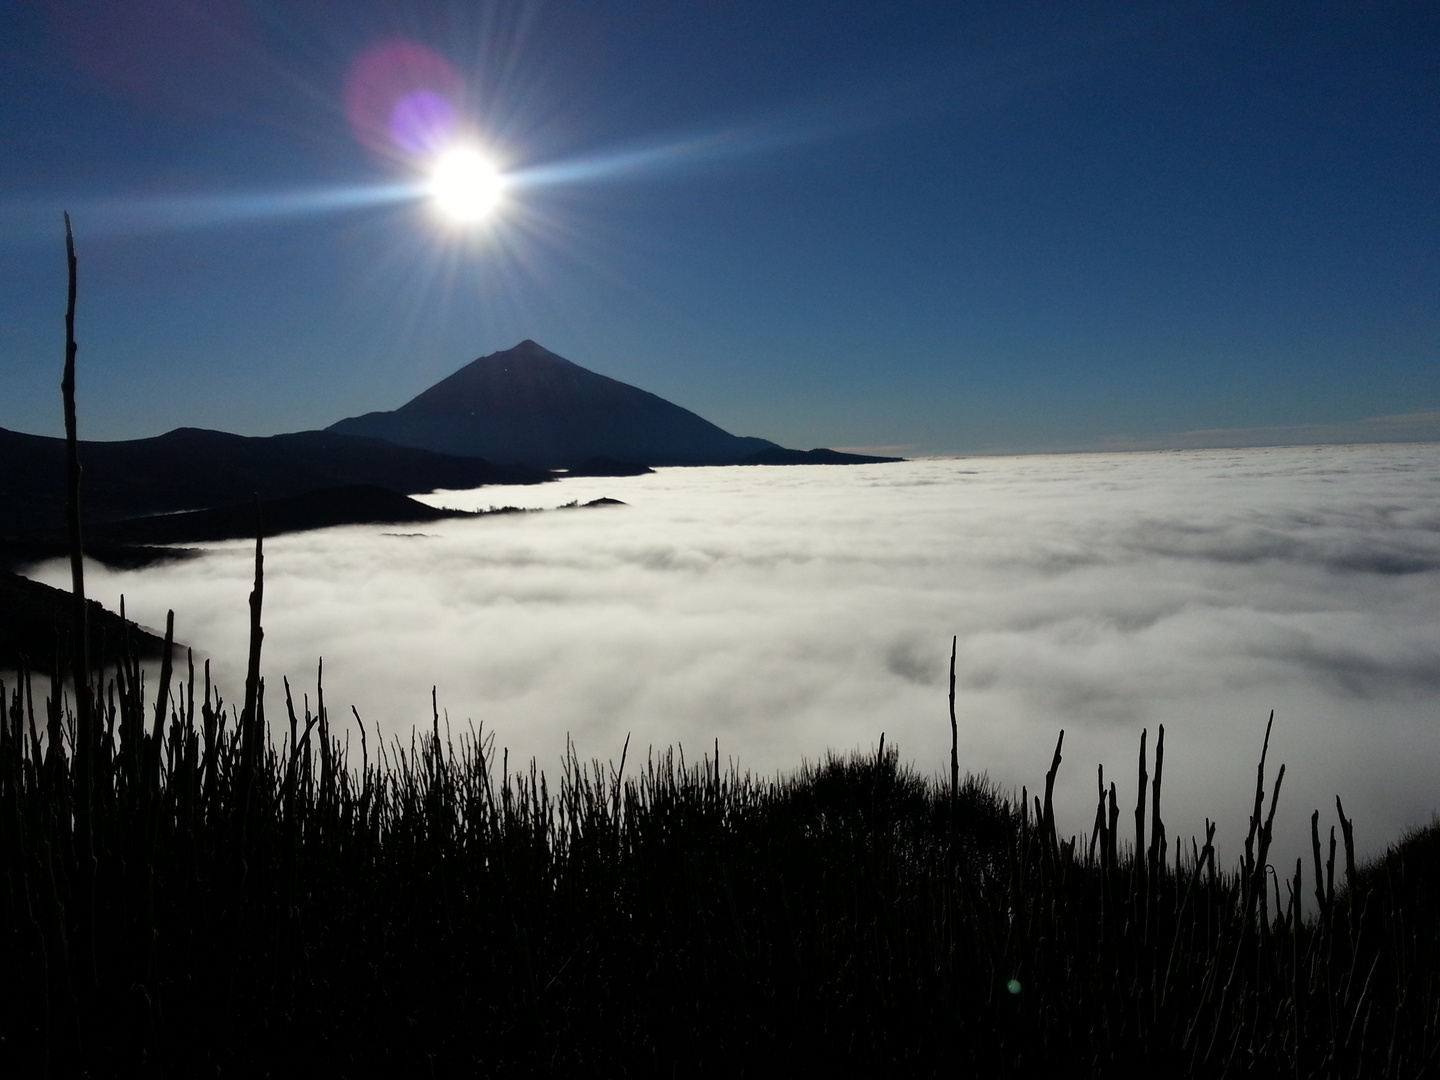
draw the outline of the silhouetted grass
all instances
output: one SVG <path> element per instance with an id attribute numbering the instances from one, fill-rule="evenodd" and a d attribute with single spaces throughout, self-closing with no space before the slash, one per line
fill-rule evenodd
<path id="1" fill-rule="evenodd" d="M 974 776 L 951 790 L 900 766 L 895 751 L 826 761 L 771 780 L 720 768 L 713 752 L 688 763 L 672 750 L 612 766 L 568 757 L 554 784 L 534 768 L 512 771 L 479 734 L 453 735 L 436 714 L 407 742 L 383 742 L 356 717 L 339 734 L 320 700 L 294 705 L 278 747 L 262 721 L 247 729 L 199 671 L 147 698 L 137 661 L 124 657 L 97 708 L 89 815 L 80 814 L 75 719 L 53 699 L 36 704 L 22 685 L 8 688 L 0 754 L 0 919 L 6 968 L 0 992 L 0 1053 L 27 1075 L 159 1075 L 416 1074 L 757 1075 L 783 1067 L 907 1075 L 1109 1075 L 1136 1062 L 1195 1075 L 1418 1076 L 1435 1065 L 1437 1034 L 1436 835 L 1432 826 L 1323 896 L 1318 917 L 1301 917 L 1302 875 L 1266 873 L 1267 822 L 1256 820 L 1248 866 L 1222 873 L 1198 842 L 1171 853 L 1142 794 L 1135 817 L 1144 855 L 1120 839 L 1112 789 L 1104 789 L 1093 838 L 1059 839 L 1047 803 L 1014 801 Z"/>

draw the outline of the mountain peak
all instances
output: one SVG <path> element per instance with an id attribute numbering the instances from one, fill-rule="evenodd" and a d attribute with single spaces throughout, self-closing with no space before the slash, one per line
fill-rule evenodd
<path id="1" fill-rule="evenodd" d="M 523 462 L 541 467 L 571 467 L 600 456 L 637 464 L 729 464 L 775 445 L 763 440 L 736 437 L 689 411 L 638 388 L 581 367 L 527 338 L 513 347 L 478 358 L 390 413 L 375 413 L 340 421 L 329 429 L 342 433 L 375 437 L 406 445 L 503 462 Z"/>
<path id="2" fill-rule="evenodd" d="M 481 360 L 506 359 L 512 358 L 529 360 L 540 359 L 563 362 L 569 364 L 571 362 L 542 346 L 533 340 L 526 338 L 508 350 L 501 350 L 480 358 Z"/>

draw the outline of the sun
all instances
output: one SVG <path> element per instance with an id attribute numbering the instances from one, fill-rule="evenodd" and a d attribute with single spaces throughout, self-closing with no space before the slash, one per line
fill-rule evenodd
<path id="1" fill-rule="evenodd" d="M 443 151 L 434 161 L 431 167 L 428 191 L 437 209 L 445 219 L 455 224 L 472 224 L 482 221 L 492 213 L 500 201 L 504 186 L 504 178 L 494 165 L 478 151 L 470 147 L 456 146 Z"/>

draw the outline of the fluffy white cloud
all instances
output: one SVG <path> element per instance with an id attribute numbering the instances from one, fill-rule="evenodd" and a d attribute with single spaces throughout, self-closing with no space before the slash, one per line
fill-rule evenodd
<path id="1" fill-rule="evenodd" d="M 1440 806 L 1440 446 L 1411 445 L 932 460 L 885 466 L 670 469 L 646 477 L 569 480 L 539 488 L 438 492 L 428 501 L 467 508 L 518 502 L 540 507 L 610 495 L 629 505 L 445 522 L 419 531 L 344 527 L 267 542 L 265 670 L 271 719 L 284 715 L 280 675 L 313 697 L 315 659 L 324 655 L 326 696 L 337 722 L 352 703 L 391 737 L 428 722 L 431 684 L 454 725 L 482 724 L 519 760 L 554 767 L 570 734 L 582 756 L 616 757 L 628 732 L 633 753 L 681 742 L 690 756 L 712 747 L 754 771 L 782 770 L 832 749 L 873 748 L 881 732 L 925 773 L 948 769 L 946 674 L 951 634 L 958 634 L 961 762 L 1009 786 L 1041 785 L 1059 728 L 1067 730 L 1058 799 L 1065 829 L 1089 829 L 1099 762 L 1132 807 L 1139 729 L 1166 725 L 1165 822 L 1187 838 L 1216 817 L 1223 857 L 1239 857 L 1266 715 L 1276 709 L 1270 769 L 1289 764 L 1277 819 L 1283 857 L 1307 851 L 1310 810 L 1333 822 L 1334 795 L 1343 797 L 1364 849 L 1374 851 Z M 233 542 L 193 562 L 125 574 L 90 569 L 90 593 L 161 627 L 167 606 L 177 610 L 177 635 L 209 653 L 232 699 L 242 690 L 251 548 Z M 63 585 L 66 571 L 54 564 L 36 575 Z"/>

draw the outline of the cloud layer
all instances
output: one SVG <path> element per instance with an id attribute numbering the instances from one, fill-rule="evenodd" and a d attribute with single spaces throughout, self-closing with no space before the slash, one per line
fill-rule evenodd
<path id="1" fill-rule="evenodd" d="M 881 733 L 924 773 L 948 769 L 947 667 L 951 635 L 957 635 L 962 766 L 1017 788 L 1042 782 L 1059 729 L 1067 731 L 1057 799 L 1068 832 L 1090 827 L 1098 762 L 1132 806 L 1139 730 L 1166 725 L 1165 817 L 1170 835 L 1201 833 L 1206 815 L 1219 820 L 1218 842 L 1227 861 L 1240 854 L 1266 716 L 1276 710 L 1270 769 L 1288 763 L 1276 832 L 1285 858 L 1307 849 L 1310 810 L 1329 822 L 1339 793 L 1365 850 L 1376 851 L 1440 803 L 1440 445 L 1413 445 L 935 460 L 885 466 L 671 469 L 636 478 L 577 479 L 539 488 L 434 493 L 427 501 L 467 509 L 520 502 L 537 507 L 610 495 L 629 505 L 444 522 L 404 536 L 394 529 L 344 527 L 267 542 L 265 666 L 271 719 L 283 715 L 282 675 L 313 700 L 315 660 L 324 656 L 326 697 L 337 720 L 353 705 L 391 737 L 428 721 L 432 683 L 454 727 L 481 723 L 518 760 L 554 767 L 570 735 L 582 756 L 616 758 L 628 732 L 633 752 L 678 743 L 695 756 L 719 741 L 721 754 L 754 771 L 784 770 L 831 749 L 873 748 Z M 203 560 L 132 573 L 89 570 L 91 594 L 157 627 L 174 607 L 178 636 L 211 654 L 231 699 L 242 693 L 251 551 L 240 543 L 215 545 Z M 52 564 L 35 575 L 63 586 L 64 568 Z"/>

